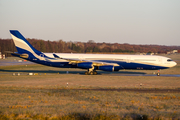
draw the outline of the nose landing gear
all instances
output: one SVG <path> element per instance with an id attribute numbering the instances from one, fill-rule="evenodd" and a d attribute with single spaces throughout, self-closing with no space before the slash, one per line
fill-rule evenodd
<path id="1" fill-rule="evenodd" d="M 157 76 L 160 76 L 160 73 L 158 71 Z"/>
<path id="2" fill-rule="evenodd" d="M 160 70 L 158 70 L 157 75 L 158 76 L 160 76 Z"/>

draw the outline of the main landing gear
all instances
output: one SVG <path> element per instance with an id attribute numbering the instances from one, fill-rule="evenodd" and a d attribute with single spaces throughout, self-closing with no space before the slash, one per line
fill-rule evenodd
<path id="1" fill-rule="evenodd" d="M 97 71 L 95 70 L 93 69 L 95 68 L 90 68 L 92 69 L 87 69 L 89 70 L 85 72 L 85 75 L 97 75 Z"/>
<path id="2" fill-rule="evenodd" d="M 97 75 L 97 71 L 90 71 L 92 72 L 87 71 L 86 70 L 85 75 Z"/>

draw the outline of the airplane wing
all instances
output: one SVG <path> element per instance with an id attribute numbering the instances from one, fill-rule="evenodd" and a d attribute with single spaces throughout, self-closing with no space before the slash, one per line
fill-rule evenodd
<path id="1" fill-rule="evenodd" d="M 120 66 L 116 63 L 114 63 L 102 62 L 91 60 L 85 60 L 79 59 L 65 58 L 59 57 L 58 55 L 54 54 L 53 55 L 54 57 L 59 59 L 63 59 L 69 61 L 69 64 L 75 64 L 85 62 L 89 62 L 93 63 L 93 66 L 102 66 L 109 65 L 116 66 Z"/>

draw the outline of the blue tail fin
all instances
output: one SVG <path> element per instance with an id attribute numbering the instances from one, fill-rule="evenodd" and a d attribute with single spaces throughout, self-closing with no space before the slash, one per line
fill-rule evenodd
<path id="1" fill-rule="evenodd" d="M 38 55 L 42 54 L 42 53 L 34 48 L 22 35 L 18 30 L 10 30 L 11 35 L 17 49 L 18 53 L 23 54 L 25 53 L 30 54 L 28 53 L 34 54 L 34 53 Z"/>

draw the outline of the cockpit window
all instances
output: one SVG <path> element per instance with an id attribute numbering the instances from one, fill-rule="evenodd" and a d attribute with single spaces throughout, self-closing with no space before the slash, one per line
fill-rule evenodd
<path id="1" fill-rule="evenodd" d="M 172 59 L 169 59 L 167 60 L 168 62 L 173 61 Z"/>

